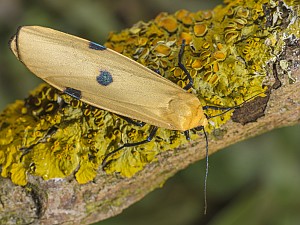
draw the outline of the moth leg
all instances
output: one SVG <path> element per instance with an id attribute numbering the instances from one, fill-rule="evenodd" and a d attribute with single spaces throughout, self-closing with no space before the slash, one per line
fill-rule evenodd
<path id="1" fill-rule="evenodd" d="M 193 79 L 190 74 L 187 70 L 185 66 L 182 63 L 182 58 L 184 54 L 185 40 L 184 38 L 182 41 L 182 42 L 180 50 L 178 56 L 178 66 L 183 70 L 187 77 L 189 81 L 189 83 L 184 87 L 182 88 L 185 90 L 189 90 L 193 85 Z"/>
<path id="2" fill-rule="evenodd" d="M 50 128 L 49 129 L 45 135 L 39 140 L 35 143 L 31 145 L 28 147 L 21 147 L 19 150 L 23 152 L 20 158 L 20 162 L 22 161 L 23 157 L 31 151 L 33 147 L 40 143 L 43 143 L 56 132 L 58 128 L 54 126 Z"/>
<path id="3" fill-rule="evenodd" d="M 186 140 L 190 140 L 189 130 L 185 130 L 187 131 L 184 131 L 184 134 L 186 138 Z"/>
<path id="4" fill-rule="evenodd" d="M 134 125 L 139 127 L 143 127 L 146 123 L 144 122 L 136 121 L 127 117 L 119 115 L 118 116 L 123 119 L 127 122 Z"/>
<path id="5" fill-rule="evenodd" d="M 154 137 L 158 129 L 159 128 L 155 126 L 151 126 L 150 131 L 150 133 L 146 139 L 142 141 L 133 143 L 126 143 L 120 147 L 116 149 L 108 154 L 107 154 L 103 160 L 102 164 L 102 168 L 106 168 L 104 167 L 111 161 L 108 161 L 109 156 L 110 157 L 121 150 L 126 147 L 132 147 L 144 144 L 150 142 Z"/>

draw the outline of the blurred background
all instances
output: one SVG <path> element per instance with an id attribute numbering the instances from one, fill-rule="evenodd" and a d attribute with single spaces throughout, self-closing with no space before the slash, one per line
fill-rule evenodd
<path id="1" fill-rule="evenodd" d="M 134 225 L 138 224 L 175 225 L 189 225 L 208 224 L 213 225 L 254 224 L 291 225 L 300 223 L 300 162 L 300 125 L 295 127 L 283 128 L 237 144 L 210 156 L 209 161 L 208 194 L 208 214 L 203 216 L 203 184 L 205 167 L 204 162 L 199 162 L 182 171 L 165 183 L 163 187 L 154 191 L 142 200 L 125 210 L 122 214 L 98 223 L 102 225 Z M 25 98 L 30 90 L 34 89 L 41 81 L 27 71 L 25 67 L 13 56 L 8 47 L 8 41 L 19 25 L 40 25 L 50 27 L 100 43 L 104 43 L 110 31 L 117 32 L 132 25 L 140 20 L 147 21 L 154 18 L 157 14 L 163 11 L 173 13 L 177 10 L 182 8 L 192 11 L 197 11 L 201 9 L 210 9 L 221 3 L 221 0 L 180 0 L 104 0 L 100 1 L 84 0 L 0 0 L 0 113 L 9 104 L 16 100 Z"/>

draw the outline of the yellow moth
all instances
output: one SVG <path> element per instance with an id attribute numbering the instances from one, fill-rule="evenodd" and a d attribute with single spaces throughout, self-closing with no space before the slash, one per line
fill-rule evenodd
<path id="1" fill-rule="evenodd" d="M 24 26 L 19 28 L 17 32 L 10 42 L 10 48 L 17 58 L 33 73 L 54 87 L 82 101 L 99 108 L 130 118 L 142 121 L 158 127 L 174 130 L 185 131 L 197 127 L 203 127 L 207 125 L 207 119 L 204 114 L 201 104 L 198 98 L 170 81 L 144 66 L 114 51 L 103 46 L 81 38 L 52 29 L 38 26 Z"/>

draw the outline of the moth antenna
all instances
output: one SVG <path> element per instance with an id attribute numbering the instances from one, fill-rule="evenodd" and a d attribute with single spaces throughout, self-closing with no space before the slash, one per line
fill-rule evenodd
<path id="1" fill-rule="evenodd" d="M 208 139 L 207 134 L 203 126 L 203 130 L 206 142 L 206 156 L 205 154 L 206 162 L 206 166 L 204 182 L 204 212 L 205 216 L 207 212 L 207 185 L 209 164 L 208 157 L 209 152 L 208 151 Z"/>
<path id="2" fill-rule="evenodd" d="M 225 110 L 225 111 L 219 114 L 212 116 L 210 116 L 206 115 L 207 119 L 210 119 L 215 117 L 220 116 L 232 110 L 239 108 L 246 103 L 250 101 L 260 95 L 266 92 L 261 92 L 253 96 L 248 99 L 247 99 L 243 102 L 242 103 L 232 107 L 227 107 L 217 106 L 209 105 L 203 106 L 203 110 L 211 109 L 218 110 Z"/>
<path id="3" fill-rule="evenodd" d="M 200 131 L 202 130 L 204 134 L 206 145 L 205 160 L 206 158 L 206 166 L 204 180 L 204 214 L 208 213 L 207 212 L 207 184 L 209 169 L 209 151 L 208 140 L 208 136 L 205 130 L 204 126 L 198 126 L 200 127 L 196 127 L 195 130 Z"/>

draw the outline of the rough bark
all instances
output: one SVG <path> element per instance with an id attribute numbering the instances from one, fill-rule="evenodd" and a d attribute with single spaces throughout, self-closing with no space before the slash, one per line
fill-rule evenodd
<path id="1" fill-rule="evenodd" d="M 116 175 L 108 175 L 100 169 L 95 181 L 84 185 L 79 184 L 72 178 L 65 180 L 53 180 L 45 181 L 37 177 L 29 177 L 29 184 L 25 187 L 16 186 L 8 179 L 0 178 L 1 187 L 0 190 L 0 217 L 2 223 L 12 224 L 88 224 L 108 218 L 118 214 L 124 209 L 142 198 L 147 194 L 160 186 L 169 178 L 179 171 L 185 168 L 189 165 L 205 157 L 205 140 L 200 139 L 196 142 L 193 142 L 174 150 L 161 153 L 158 157 L 158 161 L 149 164 L 146 168 L 130 178 L 123 178 Z M 278 74 L 283 86 L 276 89 L 272 89 L 269 96 L 270 97 L 262 116 L 255 122 L 246 123 L 245 125 L 231 121 L 211 135 L 209 135 L 209 154 L 216 152 L 230 145 L 243 140 L 269 131 L 279 127 L 288 126 L 299 124 L 300 120 L 300 69 L 296 68 L 300 61 L 299 52 L 296 55 L 294 49 L 300 49 L 298 43 L 285 58 L 292 57 L 295 67 L 291 69 L 292 75 L 297 81 L 291 85 L 287 75 Z M 245 114 L 242 108 L 240 112 L 235 112 L 235 120 L 247 120 L 246 116 L 254 120 L 250 116 L 251 113 L 248 107 Z M 250 108 L 264 108 L 264 101 L 258 101 L 254 104 L 263 104 L 251 106 Z M 273 76 L 271 75 L 266 79 L 269 79 L 269 83 L 276 83 Z"/>

